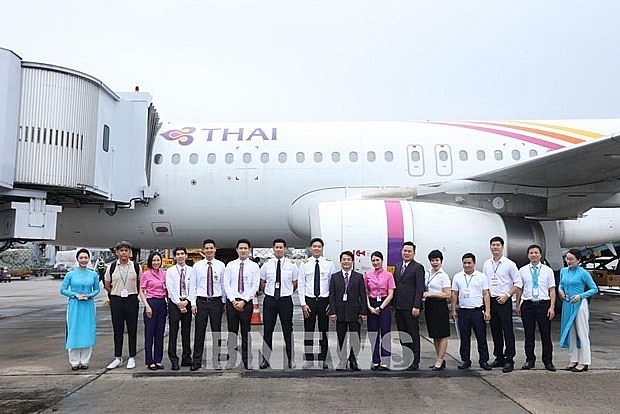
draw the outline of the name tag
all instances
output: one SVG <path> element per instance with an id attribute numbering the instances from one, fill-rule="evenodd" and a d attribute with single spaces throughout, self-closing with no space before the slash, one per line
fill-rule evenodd
<path id="1" fill-rule="evenodd" d="M 345 292 L 343 295 L 343 302 L 347 302 L 348 294 Z"/>
<path id="2" fill-rule="evenodd" d="M 121 290 L 120 295 L 123 298 L 127 298 L 128 296 L 128 290 L 124 288 L 124 289 Z"/>
<path id="3" fill-rule="evenodd" d="M 498 287 L 500 283 L 499 279 L 495 274 L 491 279 L 492 286 L 494 287 Z"/>
<path id="4" fill-rule="evenodd" d="M 532 295 L 534 298 L 538 298 L 539 296 L 539 291 L 538 287 L 536 287 L 532 289 Z"/>
<path id="5" fill-rule="evenodd" d="M 278 289 L 280 288 L 280 283 L 278 282 L 275 283 L 275 288 Z"/>
<path id="6" fill-rule="evenodd" d="M 471 289 L 469 288 L 465 288 L 463 291 L 463 297 L 466 298 L 470 298 L 471 294 Z"/>
<path id="7" fill-rule="evenodd" d="M 376 299 L 379 303 L 380 302 L 382 301 L 382 297 L 381 296 L 377 296 Z"/>

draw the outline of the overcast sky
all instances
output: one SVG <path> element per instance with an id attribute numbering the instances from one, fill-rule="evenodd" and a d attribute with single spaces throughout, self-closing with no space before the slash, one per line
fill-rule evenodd
<path id="1" fill-rule="evenodd" d="M 69 67 L 95 76 L 116 91 L 129 91 L 139 84 L 141 91 L 150 92 L 164 122 L 258 121 L 311 121 L 465 119 L 545 119 L 619 117 L 620 111 L 620 1 L 616 0 L 431 0 L 425 1 L 411 0 L 263 0 L 247 1 L 225 0 L 118 0 L 93 2 L 81 0 L 22 0 L 3 3 L 0 14 L 0 46 L 15 51 L 24 61 L 36 61 Z"/>

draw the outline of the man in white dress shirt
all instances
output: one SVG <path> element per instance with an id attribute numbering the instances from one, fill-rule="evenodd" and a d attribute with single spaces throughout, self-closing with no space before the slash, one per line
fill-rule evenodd
<path id="1" fill-rule="evenodd" d="M 308 369 L 313 366 L 315 357 L 314 350 L 314 333 L 316 324 L 318 319 L 318 327 L 321 337 L 319 341 L 320 351 L 318 357 L 323 369 L 328 369 L 328 343 L 327 334 L 329 327 L 329 287 L 331 275 L 336 271 L 333 262 L 322 256 L 324 243 L 321 238 L 313 238 L 310 244 L 312 258 L 304 259 L 300 265 L 299 284 L 298 290 L 304 319 L 304 350 L 305 362 L 303 368 Z"/>
<path id="2" fill-rule="evenodd" d="M 169 330 L 168 353 L 172 370 L 179 370 L 179 358 L 177 354 L 177 340 L 180 322 L 181 328 L 182 351 L 181 362 L 181 366 L 191 367 L 192 364 L 190 336 L 191 332 L 192 310 L 192 305 L 195 301 L 196 290 L 195 287 L 195 275 L 192 267 L 186 264 L 187 250 L 185 247 L 176 247 L 173 254 L 177 263 L 166 271 L 166 287 L 168 294 L 168 308 Z"/>
<path id="3" fill-rule="evenodd" d="M 272 350 L 272 339 L 277 320 L 279 316 L 284 338 L 288 369 L 294 368 L 293 357 L 293 307 L 292 294 L 297 289 L 298 279 L 298 268 L 291 260 L 284 257 L 286 250 L 286 241 L 282 239 L 274 239 L 272 249 L 275 256 L 264 264 L 261 269 L 260 290 L 266 294 L 263 303 L 263 320 L 264 326 L 263 341 L 263 356 L 260 366 L 261 370 L 270 367 L 270 358 Z"/>
<path id="4" fill-rule="evenodd" d="M 494 347 L 493 353 L 495 357 L 492 367 L 503 367 L 502 371 L 505 373 L 513 371 L 514 367 L 515 345 L 512 316 L 512 297 L 519 292 L 522 286 L 521 278 L 517 267 L 514 262 L 503 255 L 504 241 L 501 237 L 497 236 L 490 239 L 490 249 L 493 257 L 484 262 L 483 273 L 487 276 L 491 298 L 491 319 L 490 324 Z"/>
<path id="5" fill-rule="evenodd" d="M 530 263 L 519 269 L 523 284 L 522 294 L 517 293 L 517 314 L 521 316 L 525 337 L 524 345 L 526 357 L 526 361 L 521 369 L 527 370 L 534 368 L 536 359 L 534 351 L 535 347 L 535 330 L 538 323 L 542 345 L 542 360 L 546 369 L 550 371 L 557 371 L 552 361 L 553 346 L 551 339 L 551 321 L 555 315 L 555 301 L 556 297 L 554 272 L 551 268 L 541 263 L 542 251 L 540 246 L 534 244 L 529 246 L 527 252 Z"/>
<path id="6" fill-rule="evenodd" d="M 237 242 L 236 249 L 239 258 L 228 263 L 224 271 L 224 288 L 227 300 L 226 309 L 228 328 L 228 353 L 229 359 L 225 368 L 230 369 L 236 367 L 236 353 L 238 341 L 238 334 L 240 328 L 242 341 L 241 354 L 245 370 L 251 370 L 250 338 L 251 318 L 253 310 L 253 298 L 259 289 L 260 273 L 259 266 L 253 261 L 249 259 L 251 246 L 250 240 L 240 238 Z"/>
<path id="7" fill-rule="evenodd" d="M 193 361 L 191 371 L 199 370 L 202 365 L 205 337 L 207 324 L 210 320 L 212 339 L 212 359 L 213 367 L 217 370 L 221 369 L 220 361 L 221 335 L 221 322 L 226 300 L 224 289 L 223 279 L 225 264 L 215 258 L 216 248 L 215 240 L 205 239 L 203 243 L 203 251 L 205 258 L 194 265 L 193 269 L 196 275 L 196 301 L 193 305 L 192 310 L 195 315 L 195 329 Z"/>

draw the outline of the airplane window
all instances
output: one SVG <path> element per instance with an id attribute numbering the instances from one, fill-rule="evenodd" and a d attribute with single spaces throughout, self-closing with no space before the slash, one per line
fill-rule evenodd
<path id="1" fill-rule="evenodd" d="M 503 154 L 501 150 L 495 150 L 494 152 L 494 156 L 496 160 L 501 161 L 503 158 Z"/>
<path id="2" fill-rule="evenodd" d="M 459 152 L 459 159 L 462 161 L 467 161 L 468 159 L 468 155 L 467 151 L 463 150 L 462 150 L 460 151 Z"/>
<path id="3" fill-rule="evenodd" d="M 384 154 L 384 159 L 389 162 L 393 161 L 393 153 L 390 151 L 386 151 Z"/>
<path id="4" fill-rule="evenodd" d="M 519 150 L 513 150 L 512 152 L 512 156 L 513 160 L 520 160 L 521 156 L 521 154 Z"/>
<path id="5" fill-rule="evenodd" d="M 179 164 L 180 162 L 180 154 L 176 153 L 172 155 L 172 163 L 175 164 Z"/>
<path id="6" fill-rule="evenodd" d="M 231 153 L 226 153 L 225 157 L 225 161 L 227 164 L 231 164 L 232 163 L 234 159 L 234 155 Z"/>
<path id="7" fill-rule="evenodd" d="M 482 150 L 478 150 L 476 154 L 479 161 L 484 161 L 486 157 L 485 154 L 486 153 Z"/>
<path id="8" fill-rule="evenodd" d="M 158 154 L 160 153 L 156 154 L 155 154 L 154 158 L 154 162 L 156 165 L 160 165 L 163 161 L 163 157 L 162 154 Z"/>
<path id="9" fill-rule="evenodd" d="M 209 153 L 207 156 L 207 162 L 210 164 L 214 164 L 216 161 L 216 154 L 212 153 Z"/>
<path id="10" fill-rule="evenodd" d="M 370 162 L 374 162 L 376 160 L 376 156 L 375 152 L 371 151 L 370 150 L 367 154 L 367 161 Z"/>
<path id="11" fill-rule="evenodd" d="M 536 150 L 532 149 L 529 152 L 529 156 L 532 157 L 534 157 L 538 155 L 538 152 Z"/>
<path id="12" fill-rule="evenodd" d="M 268 163 L 269 161 L 269 154 L 267 153 L 261 153 L 261 162 L 264 163 Z"/>
<path id="13" fill-rule="evenodd" d="M 296 154 L 296 158 L 297 162 L 302 163 L 305 161 L 305 154 L 303 152 L 299 152 Z"/>
<path id="14" fill-rule="evenodd" d="M 332 152 L 331 157 L 332 161 L 338 163 L 336 162 L 340 162 L 340 153 L 338 152 Z"/>
<path id="15" fill-rule="evenodd" d="M 415 162 L 419 162 L 421 158 L 420 153 L 417 151 L 412 151 L 411 154 L 411 161 Z"/>
<path id="16" fill-rule="evenodd" d="M 199 154 L 194 153 L 190 154 L 189 160 L 191 164 L 197 164 L 198 160 L 198 155 Z"/>
<path id="17" fill-rule="evenodd" d="M 322 162 L 323 156 L 321 152 L 315 152 L 314 155 L 314 161 L 318 163 L 321 162 Z"/>
<path id="18" fill-rule="evenodd" d="M 104 125 L 103 132 L 103 150 L 104 152 L 108 152 L 109 150 L 109 142 L 110 132 L 110 128 L 108 125 Z"/>
<path id="19" fill-rule="evenodd" d="M 250 163 L 252 159 L 252 155 L 249 153 L 244 153 L 243 156 L 243 162 L 247 164 L 248 163 Z"/>
<path id="20" fill-rule="evenodd" d="M 440 160 L 440 161 L 444 162 L 448 160 L 448 155 L 447 151 L 443 150 L 441 150 L 438 155 Z"/>
<path id="21" fill-rule="evenodd" d="M 287 160 L 287 154 L 284 152 L 280 152 L 278 156 L 278 159 L 280 163 L 285 163 Z"/>
<path id="22" fill-rule="evenodd" d="M 351 151 L 349 155 L 349 160 L 352 162 L 357 162 L 358 158 L 358 153 L 354 151 Z"/>

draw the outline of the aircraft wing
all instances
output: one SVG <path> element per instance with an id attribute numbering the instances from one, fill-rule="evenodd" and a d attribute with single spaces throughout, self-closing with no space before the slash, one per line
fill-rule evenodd
<path id="1" fill-rule="evenodd" d="M 564 149 L 551 152 L 545 155 L 508 167 L 478 175 L 470 178 L 471 180 L 529 187 L 564 188 L 588 186 L 620 179 L 620 134 L 615 134 L 607 137 Z M 610 192 L 611 196 L 620 190 L 616 187 L 616 191 Z"/>

